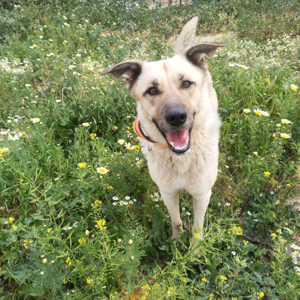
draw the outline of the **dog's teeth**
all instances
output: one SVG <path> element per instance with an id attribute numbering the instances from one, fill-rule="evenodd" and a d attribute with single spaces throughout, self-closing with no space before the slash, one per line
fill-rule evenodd
<path id="1" fill-rule="evenodd" d="M 171 146 L 175 148 L 174 143 L 172 142 L 170 142 Z"/>

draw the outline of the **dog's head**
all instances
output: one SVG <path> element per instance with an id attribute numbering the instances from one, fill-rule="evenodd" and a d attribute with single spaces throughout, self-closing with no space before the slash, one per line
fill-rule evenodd
<path id="1" fill-rule="evenodd" d="M 175 55 L 170 59 L 151 62 L 146 62 L 138 60 L 131 60 L 120 63 L 107 69 L 100 74 L 102 75 L 111 74 L 118 79 L 124 80 L 125 85 L 129 90 L 132 95 L 138 102 L 144 117 L 148 122 L 152 122 L 155 126 L 158 134 L 166 141 L 171 151 L 175 153 L 180 154 L 187 152 L 190 148 L 190 134 L 193 127 L 195 116 L 201 108 L 201 100 L 203 87 L 207 73 L 207 60 L 212 58 L 217 48 L 226 44 L 204 43 L 191 46 L 194 36 L 196 30 L 197 18 L 194 18 L 185 25 L 177 40 L 175 47 Z"/>

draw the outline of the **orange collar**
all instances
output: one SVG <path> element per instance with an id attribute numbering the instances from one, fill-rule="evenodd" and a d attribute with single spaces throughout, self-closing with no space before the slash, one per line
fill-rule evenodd
<path id="1" fill-rule="evenodd" d="M 169 146 L 166 144 L 161 144 L 154 141 L 149 137 L 145 135 L 143 131 L 138 118 L 137 117 L 133 124 L 133 129 L 136 134 L 141 138 L 142 138 L 147 141 L 153 143 L 159 147 L 162 148 L 166 148 Z"/>

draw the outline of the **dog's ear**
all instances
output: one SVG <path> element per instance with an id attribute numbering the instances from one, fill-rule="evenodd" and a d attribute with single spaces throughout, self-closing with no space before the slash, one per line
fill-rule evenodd
<path id="1" fill-rule="evenodd" d="M 214 54 L 216 51 L 218 47 L 222 47 L 226 46 L 226 44 L 220 43 L 201 43 L 192 46 L 184 50 L 183 55 L 185 55 L 188 60 L 193 64 L 204 69 L 208 69 L 208 65 L 207 60 L 213 58 Z"/>
<path id="2" fill-rule="evenodd" d="M 187 23 L 185 25 L 181 31 L 176 41 L 174 49 L 174 54 L 176 55 L 182 53 L 184 49 L 185 49 L 193 44 L 193 42 L 195 35 L 197 26 L 198 18 L 199 17 L 195 17 L 192 19 Z"/>
<path id="3" fill-rule="evenodd" d="M 101 76 L 109 74 L 109 73 L 119 80 L 124 80 L 125 85 L 129 90 L 133 84 L 141 73 L 142 69 L 142 66 L 143 62 L 139 60 L 129 60 L 117 64 L 107 69 L 100 73 Z"/>

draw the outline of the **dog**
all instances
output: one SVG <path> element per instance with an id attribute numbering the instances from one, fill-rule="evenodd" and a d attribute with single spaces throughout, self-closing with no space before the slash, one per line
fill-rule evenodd
<path id="1" fill-rule="evenodd" d="M 221 122 L 217 111 L 218 107 L 217 95 L 212 84 L 212 78 L 208 70 L 208 60 L 212 58 L 218 47 L 227 46 L 221 43 L 201 43 L 192 45 L 196 31 L 198 18 L 196 16 L 184 26 L 175 44 L 174 56 L 169 59 L 151 62 L 146 62 L 139 60 L 130 60 L 119 63 L 103 71 L 101 75 L 111 74 L 116 78 L 124 81 L 125 85 L 137 102 L 137 112 L 138 118 L 134 124 L 135 132 L 139 135 L 142 150 L 146 156 L 150 175 L 159 188 L 163 200 L 170 214 L 172 225 L 172 238 L 177 240 L 183 228 L 179 205 L 179 191 L 186 190 L 193 198 L 194 224 L 193 222 L 194 241 L 202 238 L 202 231 L 205 213 L 211 197 L 211 190 L 216 180 L 218 171 L 219 137 Z"/>

